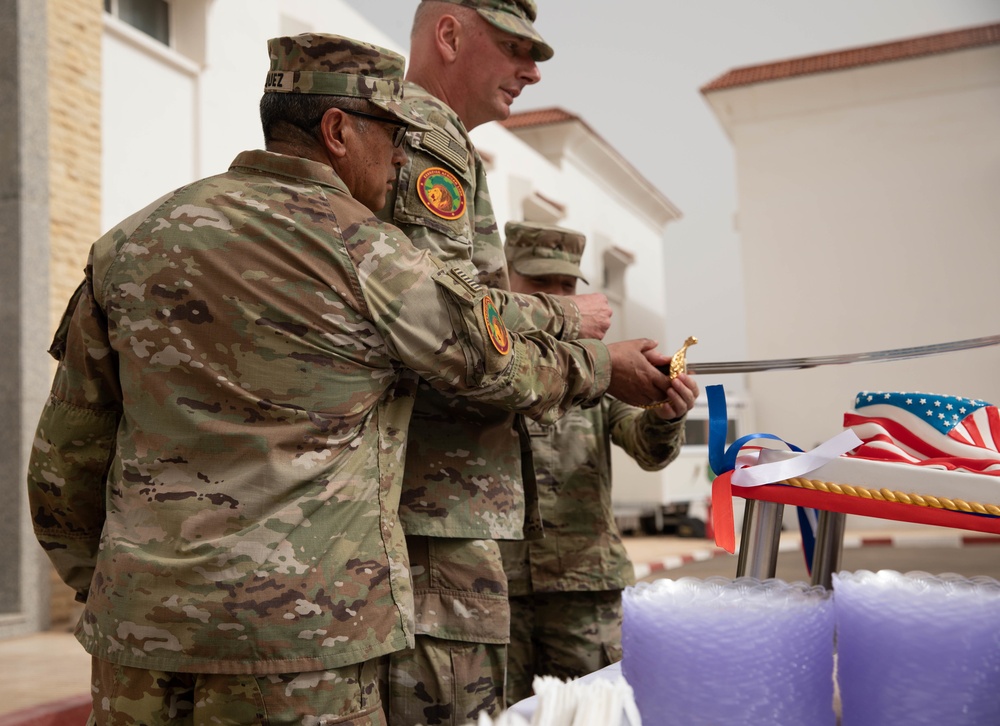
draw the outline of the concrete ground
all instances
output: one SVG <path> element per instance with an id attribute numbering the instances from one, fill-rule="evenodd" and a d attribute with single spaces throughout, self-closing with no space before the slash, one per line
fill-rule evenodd
<path id="1" fill-rule="evenodd" d="M 82 725 L 86 718 L 79 715 L 88 701 L 90 659 L 69 632 L 47 632 L 0 642 L 0 726 Z M 986 575 L 1000 579 L 1000 537 L 932 527 L 848 531 L 844 539 L 843 569 L 895 569 L 901 571 L 922 570 L 934 573 L 955 572 L 969 576 Z M 708 540 L 663 536 L 626 538 L 625 543 L 635 565 L 638 579 L 723 576 L 735 577 L 737 558 L 717 548 Z M 783 534 L 777 576 L 785 580 L 808 580 L 802 560 L 798 533 L 787 531 Z"/>

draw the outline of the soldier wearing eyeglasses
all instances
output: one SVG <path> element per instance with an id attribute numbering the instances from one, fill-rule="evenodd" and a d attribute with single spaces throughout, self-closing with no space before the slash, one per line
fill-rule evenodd
<path id="1" fill-rule="evenodd" d="M 60 575 L 86 606 L 75 634 L 92 657 L 93 723 L 166 723 L 387 723 L 378 687 L 380 658 L 414 644 L 413 597 L 398 509 L 415 375 L 499 407 L 550 418 L 621 383 L 604 346 L 596 341 L 557 343 L 542 334 L 522 335 L 506 330 L 483 286 L 459 269 L 438 263 L 412 245 L 398 229 L 374 217 L 405 158 L 398 144 L 406 126 L 428 127 L 401 106 L 403 57 L 384 49 L 337 36 L 307 34 L 268 41 L 271 66 L 260 108 L 267 149 L 239 153 L 228 171 L 172 191 L 111 229 L 93 245 L 83 282 L 69 303 L 51 349 L 59 365 L 38 425 L 29 464 L 28 490 L 35 533 Z"/>

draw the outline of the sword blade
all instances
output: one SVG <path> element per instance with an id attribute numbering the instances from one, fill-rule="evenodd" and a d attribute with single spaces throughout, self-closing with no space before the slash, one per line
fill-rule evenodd
<path id="1" fill-rule="evenodd" d="M 718 362 L 687 362 L 687 370 L 692 373 L 703 374 L 743 373 L 776 370 L 804 369 L 822 366 L 891 361 L 917 358 L 958 351 L 992 346 L 1000 344 L 1000 334 L 937 344 L 859 353 L 792 358 Z M 669 366 L 662 366 L 661 370 L 667 371 Z"/>

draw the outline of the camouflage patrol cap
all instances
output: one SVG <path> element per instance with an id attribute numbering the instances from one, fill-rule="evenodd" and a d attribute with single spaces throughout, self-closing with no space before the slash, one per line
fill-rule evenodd
<path id="1" fill-rule="evenodd" d="M 547 275 L 566 275 L 575 277 L 587 282 L 583 275 L 579 266 L 587 239 L 582 233 L 559 227 L 527 222 L 508 222 L 505 226 L 505 252 L 509 267 L 519 274 L 528 277 L 539 277 Z"/>
<path id="2" fill-rule="evenodd" d="M 533 26 L 533 22 L 538 14 L 535 0 L 436 0 L 473 8 L 485 19 L 494 26 L 512 35 L 532 41 L 533 45 L 533 59 L 540 62 L 548 60 L 554 56 L 554 50 L 544 40 Z"/>
<path id="3" fill-rule="evenodd" d="M 430 128 L 422 119 L 403 110 L 401 103 L 403 96 L 404 58 L 393 51 L 371 44 L 336 35 L 307 33 L 298 35 L 273 38 L 268 41 L 270 65 L 264 88 L 264 93 L 301 93 L 362 98 L 387 111 L 403 121 L 425 130 Z"/>

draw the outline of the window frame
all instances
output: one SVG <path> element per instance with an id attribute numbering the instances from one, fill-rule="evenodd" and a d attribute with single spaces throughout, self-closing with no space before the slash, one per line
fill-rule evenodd
<path id="1" fill-rule="evenodd" d="M 166 40 L 149 32 L 143 28 L 133 24 L 122 18 L 120 10 L 120 4 L 121 0 L 104 0 L 103 5 L 105 13 L 113 17 L 118 21 L 134 29 L 154 41 L 163 45 L 168 48 L 174 48 L 174 28 L 173 5 L 171 0 L 152 0 L 155 2 L 162 2 L 166 9 Z"/>

